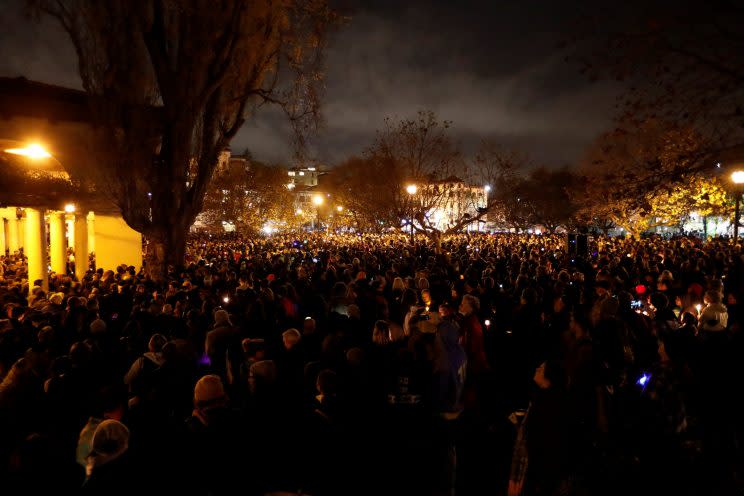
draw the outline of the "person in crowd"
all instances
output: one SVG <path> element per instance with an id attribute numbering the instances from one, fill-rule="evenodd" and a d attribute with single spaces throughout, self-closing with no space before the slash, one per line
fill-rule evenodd
<path id="1" fill-rule="evenodd" d="M 233 351 L 236 346 L 239 342 L 239 335 L 237 330 L 233 325 L 228 312 L 222 308 L 214 312 L 214 324 L 212 329 L 206 335 L 205 348 L 205 352 L 209 359 L 212 371 L 224 378 L 227 379 L 227 357 L 229 352 Z"/>
<path id="2" fill-rule="evenodd" d="M 520 424 L 513 455 L 511 473 L 508 486 L 508 496 L 517 496 L 521 494 L 538 495 L 549 495 L 558 494 L 570 484 L 571 464 L 573 457 L 571 442 L 571 418 L 566 388 L 567 380 L 565 371 L 559 361 L 549 360 L 539 365 L 535 372 L 534 381 L 537 388 L 529 407 Z"/>
<path id="3" fill-rule="evenodd" d="M 154 334 L 150 339 L 148 345 L 148 352 L 145 353 L 134 362 L 127 373 L 124 378 L 124 382 L 129 388 L 129 393 L 132 398 L 140 398 L 146 395 L 152 387 L 153 373 L 164 364 L 165 359 L 163 353 L 163 348 L 167 341 L 163 335 L 159 334 Z"/>
<path id="4" fill-rule="evenodd" d="M 698 321 L 700 331 L 713 333 L 723 331 L 728 328 L 728 312 L 726 307 L 722 302 L 722 293 L 716 290 L 710 290 L 705 293 L 704 300 L 705 306 L 700 314 Z"/>
<path id="5" fill-rule="evenodd" d="M 129 495 L 138 490 L 140 484 L 136 483 L 138 472 L 129 456 L 129 443 L 130 433 L 128 428 L 118 420 L 112 419 L 106 419 L 99 423 L 93 435 L 91 449 L 86 458 L 86 479 L 82 487 L 81 494 L 88 495 Z"/>

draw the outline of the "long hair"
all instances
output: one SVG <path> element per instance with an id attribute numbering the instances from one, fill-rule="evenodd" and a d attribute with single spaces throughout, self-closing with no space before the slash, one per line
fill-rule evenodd
<path id="1" fill-rule="evenodd" d="M 389 323 L 383 320 L 378 320 L 374 325 L 372 337 L 372 341 L 377 345 L 383 346 L 388 345 L 392 341 Z"/>

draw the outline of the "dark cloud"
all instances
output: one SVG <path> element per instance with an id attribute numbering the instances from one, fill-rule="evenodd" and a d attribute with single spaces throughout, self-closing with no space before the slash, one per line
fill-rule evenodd
<path id="1" fill-rule="evenodd" d="M 482 2 L 463 5 L 453 2 L 376 2 L 366 5 L 352 1 L 343 6 L 350 11 L 350 22 L 332 37 L 328 52 L 327 88 L 324 108 L 325 126 L 313 141 L 312 152 L 321 162 L 334 163 L 369 146 L 386 116 L 408 118 L 421 109 L 433 109 L 441 118 L 453 121 L 453 132 L 462 143 L 465 153 L 473 151 L 482 138 L 492 138 L 511 146 L 523 148 L 538 162 L 553 166 L 576 161 L 592 138 L 610 126 L 617 88 L 611 83 L 590 83 L 579 74 L 577 68 L 565 62 L 565 54 L 557 48 L 559 41 L 568 36 L 573 25 L 585 11 L 581 2 L 574 2 L 572 9 L 562 3 L 529 0 L 521 2 Z M 289 140 L 289 129 L 278 114 L 260 114 L 251 127 L 243 130 L 235 141 L 270 160 L 280 160 L 287 156 L 286 144 Z"/>
<path id="2" fill-rule="evenodd" d="M 351 20 L 333 35 L 327 54 L 328 65 L 323 129 L 311 142 L 311 153 L 322 162 L 332 164 L 369 146 L 386 116 L 408 118 L 421 109 L 433 109 L 441 118 L 453 121 L 453 134 L 462 141 L 464 152 L 471 152 L 481 138 L 490 137 L 524 149 L 537 161 L 552 166 L 574 161 L 591 139 L 610 125 L 616 89 L 612 84 L 592 84 L 581 78 L 576 68 L 564 62 L 564 55 L 556 48 L 586 7 L 583 2 L 560 2 L 528 0 L 517 2 L 411 2 L 338 0 L 337 5 Z M 61 29 L 51 22 L 32 23 L 20 13 L 21 0 L 6 0 L 9 6 L 0 13 L 0 22 L 6 29 L 0 33 L 0 75 L 16 75 L 80 88 L 74 52 Z M 251 150 L 255 157 L 272 162 L 292 159 L 291 134 L 287 123 L 280 111 L 264 107 L 248 121 L 233 142 L 234 151 Z"/>

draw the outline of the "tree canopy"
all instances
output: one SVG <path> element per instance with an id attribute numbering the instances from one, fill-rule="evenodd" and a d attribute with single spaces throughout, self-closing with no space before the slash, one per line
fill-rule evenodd
<path id="1" fill-rule="evenodd" d="M 579 31 L 576 55 L 585 71 L 595 78 L 606 78 L 621 81 L 627 89 L 620 100 L 620 121 L 631 119 L 639 123 L 651 120 L 663 121 L 678 129 L 690 129 L 702 136 L 701 146 L 689 152 L 688 173 L 709 169 L 729 150 L 740 149 L 744 143 L 744 39 L 741 35 L 744 16 L 744 4 L 729 1 L 697 2 L 690 0 L 649 2 L 641 0 L 630 0 L 605 7 L 602 14 L 583 22 L 584 29 Z"/>
<path id="2" fill-rule="evenodd" d="M 335 18 L 324 0 L 291 0 L 246 2 L 241 0 L 149 0 L 133 2 L 126 0 L 30 0 L 31 7 L 58 20 L 72 41 L 77 54 L 83 87 L 88 92 L 97 127 L 91 138 L 91 173 L 97 175 L 97 185 L 113 198 L 127 223 L 150 240 L 147 263 L 156 274 L 162 273 L 164 264 L 180 264 L 183 259 L 186 232 L 203 206 L 203 199 L 220 155 L 251 113 L 264 103 L 277 103 L 286 111 L 299 137 L 312 127 L 319 110 L 322 57 L 326 30 Z"/>

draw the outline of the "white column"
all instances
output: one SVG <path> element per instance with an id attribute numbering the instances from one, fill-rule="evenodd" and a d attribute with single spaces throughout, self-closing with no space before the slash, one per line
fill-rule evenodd
<path id="1" fill-rule="evenodd" d="M 5 223 L 5 219 L 4 217 L 0 217 L 0 256 L 1 256 L 5 255 L 6 249 L 7 248 L 6 244 Z"/>
<path id="2" fill-rule="evenodd" d="M 96 250 L 95 245 L 95 215 L 92 211 L 87 214 L 88 243 L 88 252 L 93 254 Z"/>
<path id="3" fill-rule="evenodd" d="M 8 218 L 8 240 L 7 238 L 8 249 L 11 255 L 19 250 L 20 245 L 19 242 L 19 238 L 18 221 L 15 215 Z"/>
<path id="4" fill-rule="evenodd" d="M 75 238 L 74 248 L 75 256 L 75 274 L 80 282 L 88 270 L 88 262 L 89 256 L 88 243 L 87 222 L 86 215 L 76 213 L 75 216 L 74 230 Z"/>
<path id="5" fill-rule="evenodd" d="M 3 252 L 4 255 L 9 249 L 9 236 L 8 232 L 9 226 L 8 228 L 9 222 L 8 218 L 7 216 L 2 219 L 2 226 L 3 234 L 5 242 L 5 252 Z"/>
<path id="6" fill-rule="evenodd" d="M 63 212 L 54 211 L 49 213 L 50 235 L 50 248 L 51 270 L 58 275 L 66 275 L 66 255 L 67 247 L 65 235 L 65 230 L 66 224 Z"/>
<path id="7" fill-rule="evenodd" d="M 18 244 L 21 249 L 25 246 L 25 233 L 27 221 L 26 220 L 25 214 L 21 219 L 17 220 L 18 230 Z M 28 209 L 24 208 L 24 212 Z"/>
<path id="8" fill-rule="evenodd" d="M 24 253 L 28 261 L 28 271 L 29 295 L 33 288 L 35 280 L 41 280 L 43 290 L 48 291 L 48 284 L 46 232 L 46 224 L 44 220 L 44 209 L 26 208 L 25 227 Z"/>
<path id="9" fill-rule="evenodd" d="M 74 230 L 75 224 L 74 215 L 66 215 L 66 233 L 68 241 L 68 246 L 74 247 L 75 234 L 75 228 Z"/>

